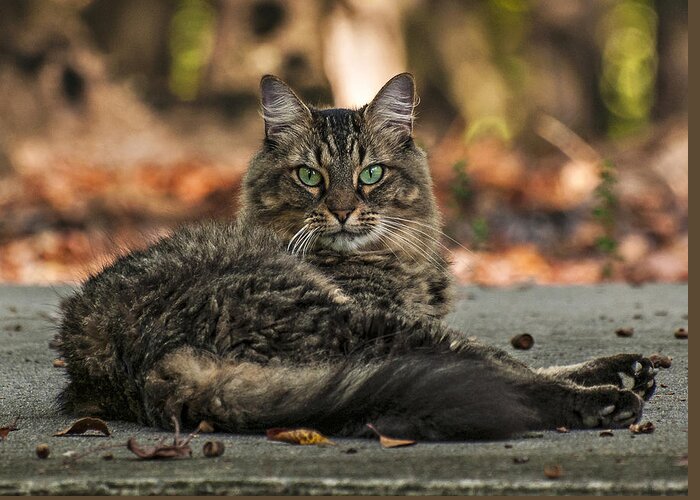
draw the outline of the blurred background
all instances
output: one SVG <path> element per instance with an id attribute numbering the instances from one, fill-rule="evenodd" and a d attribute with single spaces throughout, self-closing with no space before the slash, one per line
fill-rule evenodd
<path id="1" fill-rule="evenodd" d="M 688 3 L 673 0 L 122 0 L 3 0 L 0 4 L 0 283 L 45 283 L 81 280 L 127 248 L 137 248 L 191 220 L 234 217 L 241 176 L 264 135 L 258 112 L 258 81 L 266 72 L 281 76 L 311 103 L 351 106 L 365 104 L 389 77 L 406 69 L 415 75 L 421 99 L 415 133 L 418 143 L 429 151 L 438 198 L 445 216 L 445 232 L 459 282 L 489 285 L 525 285 L 532 283 L 687 281 L 688 272 Z"/>

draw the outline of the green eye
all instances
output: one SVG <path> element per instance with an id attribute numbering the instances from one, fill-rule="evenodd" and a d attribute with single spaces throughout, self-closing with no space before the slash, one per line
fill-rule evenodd
<path id="1" fill-rule="evenodd" d="M 306 167 L 299 167 L 297 172 L 298 176 L 302 183 L 308 186 L 312 187 L 317 186 L 321 183 L 322 179 L 321 174 L 317 171 L 313 169 Z"/>
<path id="2" fill-rule="evenodd" d="M 384 172 L 384 168 L 378 164 L 374 164 L 362 170 L 359 176 L 359 180 L 365 185 L 369 185 L 377 183 L 382 177 Z"/>

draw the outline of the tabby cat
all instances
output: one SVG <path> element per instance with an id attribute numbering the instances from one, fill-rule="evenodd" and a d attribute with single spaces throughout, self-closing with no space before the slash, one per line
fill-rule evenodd
<path id="1" fill-rule="evenodd" d="M 259 432 L 272 427 L 311 427 L 332 435 L 364 436 L 369 422 L 390 436 L 430 440 L 498 439 L 524 430 L 626 426 L 641 418 L 643 404 L 656 389 L 651 361 L 639 354 L 621 354 L 569 366 L 533 370 L 500 350 L 473 341 L 440 320 L 449 311 L 451 278 L 440 248 L 440 223 L 426 157 L 412 139 L 415 93 L 412 75 L 400 74 L 390 80 L 369 104 L 359 109 L 318 109 L 305 105 L 285 83 L 270 75 L 261 80 L 265 140 L 245 175 L 239 217 L 232 223 L 204 223 L 179 230 L 145 250 L 131 252 L 93 276 L 62 303 L 57 345 L 67 362 L 69 382 L 60 398 L 66 411 L 128 420 L 169 428 L 173 416 L 188 427 L 207 419 L 219 429 L 234 432 Z"/>

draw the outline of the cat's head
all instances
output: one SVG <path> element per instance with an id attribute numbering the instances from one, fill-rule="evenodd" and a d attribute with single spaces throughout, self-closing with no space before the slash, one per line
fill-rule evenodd
<path id="1" fill-rule="evenodd" d="M 318 109 L 304 104 L 285 83 L 273 76 L 264 76 L 261 82 L 262 110 L 265 127 L 265 139 L 261 150 L 252 161 L 245 178 L 243 196 L 244 211 L 252 222 L 272 227 L 295 253 L 324 249 L 344 253 L 384 250 L 398 252 L 410 250 L 430 252 L 434 245 L 438 221 L 426 156 L 414 143 L 412 134 L 416 97 L 413 77 L 405 72 L 389 80 L 370 103 L 358 109 Z"/>

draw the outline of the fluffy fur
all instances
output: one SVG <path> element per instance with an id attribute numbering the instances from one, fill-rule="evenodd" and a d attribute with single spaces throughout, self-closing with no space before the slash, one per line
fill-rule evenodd
<path id="1" fill-rule="evenodd" d="M 240 217 L 233 223 L 205 223 L 182 229 L 145 250 L 127 254 L 91 278 L 63 303 L 57 346 L 67 362 L 69 382 L 61 397 L 66 411 L 169 427 L 172 415 L 191 427 L 206 418 L 222 429 L 237 432 L 260 432 L 269 427 L 310 426 L 334 435 L 366 435 L 368 422 L 392 436 L 435 440 L 497 438 L 528 429 L 625 425 L 640 419 L 643 403 L 654 391 L 654 373 L 650 361 L 638 354 L 623 354 L 567 367 L 534 371 L 499 350 L 469 340 L 439 320 L 449 311 L 451 280 L 439 244 L 440 224 L 425 154 L 413 142 L 411 135 L 415 94 L 412 76 L 404 73 L 390 80 L 369 105 L 359 109 L 315 109 L 303 104 L 285 84 L 272 76 L 263 78 L 261 85 L 266 138 L 245 176 Z M 381 165 L 383 174 L 378 183 L 362 184 L 359 173 L 374 165 Z M 299 168 L 311 168 L 323 178 L 317 186 L 302 183 Z M 623 388 L 627 377 L 632 390 Z"/>

